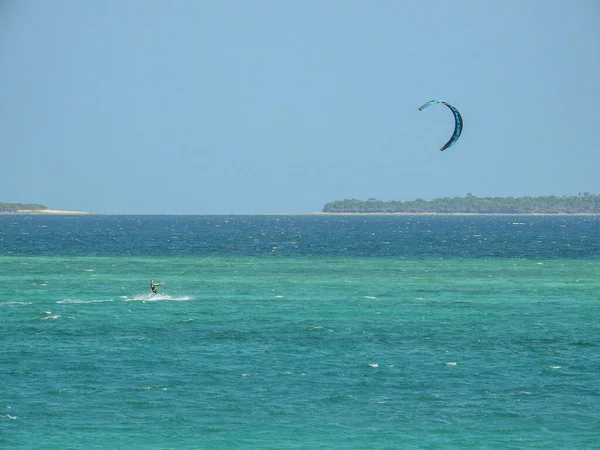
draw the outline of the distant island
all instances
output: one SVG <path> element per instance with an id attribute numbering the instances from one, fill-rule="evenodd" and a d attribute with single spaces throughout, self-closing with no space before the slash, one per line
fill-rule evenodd
<path id="1" fill-rule="evenodd" d="M 347 199 L 326 203 L 322 211 L 324 213 L 349 213 L 362 214 L 385 213 L 392 214 L 396 213 L 413 214 L 600 214 L 600 195 L 591 194 L 587 192 L 576 196 L 507 197 L 478 197 L 470 193 L 466 197 L 438 198 L 428 201 L 419 198 L 411 201 L 382 201 L 371 197 L 367 200 Z"/>
<path id="2" fill-rule="evenodd" d="M 4 202 L 0 202 L 0 214 L 4 213 L 5 214 L 85 214 L 87 213 L 76 211 L 54 210 L 49 209 L 47 206 L 39 204 L 11 203 Z"/>
<path id="3" fill-rule="evenodd" d="M 0 212 L 8 212 L 31 211 L 39 211 L 48 210 L 48 207 L 40 204 L 11 203 L 4 202 L 0 202 Z"/>

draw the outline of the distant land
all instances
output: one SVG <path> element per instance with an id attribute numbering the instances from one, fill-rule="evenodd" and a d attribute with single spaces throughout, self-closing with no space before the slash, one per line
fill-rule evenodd
<path id="1" fill-rule="evenodd" d="M 326 203 L 321 212 L 294 214 L 292 215 L 333 214 L 476 214 L 482 215 L 491 214 L 530 214 L 534 215 L 575 214 L 600 215 L 600 195 L 592 194 L 586 192 L 575 196 L 501 197 L 478 197 L 470 193 L 463 197 L 450 197 L 438 198 L 427 201 L 419 198 L 411 201 L 383 201 L 372 198 L 366 200 L 350 199 L 340 200 Z M 45 205 L 29 203 L 18 203 L 0 202 L 0 214 L 36 214 L 49 215 L 90 214 L 86 212 L 50 209 Z M 287 215 L 285 212 L 276 215 Z"/>
<path id="2" fill-rule="evenodd" d="M 56 210 L 49 209 L 47 206 L 39 204 L 11 203 L 4 202 L 0 202 L 0 214 L 4 213 L 9 214 L 79 214 L 87 214 L 87 213 L 78 211 Z"/>
<path id="3" fill-rule="evenodd" d="M 600 214 L 600 196 L 588 192 L 574 196 L 504 197 L 478 197 L 470 193 L 466 197 L 438 198 L 428 201 L 421 199 L 409 201 L 383 201 L 372 198 L 366 200 L 348 199 L 330 202 L 325 204 L 322 213 L 333 214 L 471 214 Z"/>

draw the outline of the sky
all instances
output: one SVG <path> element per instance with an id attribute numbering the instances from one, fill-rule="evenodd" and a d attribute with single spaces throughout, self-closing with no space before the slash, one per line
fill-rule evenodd
<path id="1" fill-rule="evenodd" d="M 87 0 L 0 0 L 0 202 L 41 203 L 49 208 L 119 214 L 247 214 L 320 212 L 327 202 L 346 199 L 410 200 L 462 196 L 519 196 L 600 194 L 600 3 L 595 0 L 440 0 L 418 1 L 392 0 Z M 444 99 L 459 108 L 464 120 L 464 131 L 458 143 L 444 152 L 438 151 L 453 133 L 454 115 L 441 104 L 419 112 L 418 107 L 430 99 Z"/>

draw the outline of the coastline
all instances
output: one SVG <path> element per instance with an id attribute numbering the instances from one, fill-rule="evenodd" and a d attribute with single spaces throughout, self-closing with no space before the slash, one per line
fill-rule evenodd
<path id="1" fill-rule="evenodd" d="M 1 212 L 0 214 L 5 214 L 30 215 L 86 215 L 90 213 L 86 212 L 77 211 L 61 210 L 55 210 L 47 209 L 45 210 L 22 210 L 6 212 Z"/>
<path id="2" fill-rule="evenodd" d="M 566 216 L 600 216 L 600 213 L 447 213 L 425 212 L 396 212 L 392 213 L 380 212 L 362 213 L 342 212 L 338 213 L 334 212 L 313 212 L 311 213 L 283 213 L 279 214 L 275 213 L 271 214 L 257 214 L 260 215 L 305 215 L 310 216 L 314 215 L 327 216 L 555 216 L 559 217 Z"/>
<path id="3" fill-rule="evenodd" d="M 387 216 L 558 216 L 596 216 L 600 215 L 596 213 L 437 213 L 426 212 L 422 213 L 348 213 L 348 215 L 364 215 Z M 323 213 L 327 215 L 343 215 L 346 213 Z"/>
<path id="4" fill-rule="evenodd" d="M 357 213 L 355 212 L 307 212 L 285 213 L 252 213 L 230 214 L 171 214 L 167 213 L 145 214 L 102 213 L 94 213 L 79 211 L 45 209 L 47 210 L 29 210 L 7 211 L 0 211 L 0 215 L 137 215 L 142 216 L 165 215 L 215 216 L 329 216 L 331 217 L 338 216 L 423 216 L 509 216 L 552 216 L 556 217 L 579 216 L 600 216 L 600 213 L 447 213 L 425 212 L 396 212 L 392 213 L 380 212 Z"/>

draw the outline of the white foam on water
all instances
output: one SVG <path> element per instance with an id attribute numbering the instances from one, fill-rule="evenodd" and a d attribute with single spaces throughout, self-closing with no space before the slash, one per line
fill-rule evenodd
<path id="1" fill-rule="evenodd" d="M 156 389 L 159 389 L 165 391 L 169 389 L 163 386 L 165 385 L 147 385 L 149 386 L 144 386 L 136 387 L 135 390 L 138 391 L 148 391 Z"/>
<path id="2" fill-rule="evenodd" d="M 167 301 L 188 301 L 194 299 L 188 296 L 174 297 L 169 295 L 161 294 L 156 295 L 156 294 L 149 293 L 147 294 L 137 294 L 130 298 L 125 296 L 124 301 L 139 301 L 146 302 Z"/>
<path id="3" fill-rule="evenodd" d="M 68 299 L 63 299 L 65 300 L 60 300 L 55 303 L 60 304 L 83 304 L 102 303 L 112 302 L 114 301 L 110 299 L 100 300 L 88 300 Z"/>
<path id="4" fill-rule="evenodd" d="M 55 320 L 60 318 L 61 316 L 59 314 L 55 314 L 53 315 L 49 315 L 45 317 L 40 318 L 40 320 L 48 320 L 50 319 Z"/>

